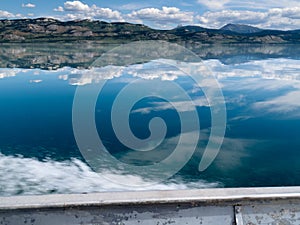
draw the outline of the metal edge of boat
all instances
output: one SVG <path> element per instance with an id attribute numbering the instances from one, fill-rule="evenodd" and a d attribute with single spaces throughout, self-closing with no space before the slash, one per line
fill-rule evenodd
<path id="1" fill-rule="evenodd" d="M 57 224 L 82 224 L 87 225 L 114 224 L 118 225 L 137 224 L 220 224 L 254 225 L 252 224 L 300 224 L 300 187 L 266 187 L 264 188 L 225 188 L 190 190 L 177 190 L 167 191 L 163 190 L 153 191 L 119 192 L 111 192 L 80 194 L 61 194 L 29 196 L 0 197 L 0 224 L 10 225 L 27 224 L 40 224 L 44 225 Z"/>

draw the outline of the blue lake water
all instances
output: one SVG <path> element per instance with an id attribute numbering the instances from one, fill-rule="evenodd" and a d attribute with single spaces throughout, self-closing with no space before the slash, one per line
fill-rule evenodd
<path id="1" fill-rule="evenodd" d="M 111 66 L 83 68 L 64 66 L 50 70 L 38 68 L 0 68 L 0 195 L 38 194 L 55 193 L 76 193 L 131 190 L 204 188 L 211 187 L 248 187 L 300 185 L 300 100 L 300 62 L 295 53 L 293 57 L 279 56 L 272 52 L 263 56 L 248 55 L 227 57 L 224 52 L 224 58 L 205 58 L 201 64 L 206 66 L 217 80 L 224 97 L 226 108 L 226 132 L 219 153 L 206 170 L 200 172 L 198 168 L 211 131 L 211 104 L 206 98 L 205 91 L 188 75 L 165 63 L 164 59 L 156 59 L 142 63 L 124 66 Z M 74 97 L 78 88 L 92 89 L 105 80 L 94 109 L 94 118 L 98 135 L 108 153 L 115 159 L 126 165 L 132 165 L 136 168 L 158 164 L 170 155 L 180 140 L 181 128 L 180 111 L 189 117 L 190 111 L 195 110 L 200 122 L 199 130 L 189 130 L 186 137 L 194 137 L 193 132 L 200 133 L 195 151 L 182 168 L 169 178 L 155 183 L 155 177 L 139 176 L 123 168 L 116 172 L 113 165 L 101 158 L 97 159 L 100 167 L 96 169 L 89 165 L 89 160 L 83 154 L 74 135 L 73 106 Z M 139 139 L 147 139 L 151 134 L 149 127 L 150 120 L 158 117 L 164 120 L 167 128 L 164 138 L 152 151 L 136 151 L 125 145 L 116 134 L 111 121 L 112 109 L 117 96 L 126 86 L 138 82 L 133 92 L 138 96 L 150 87 L 152 93 L 138 101 L 132 106 L 128 119 L 122 111 L 123 106 L 118 108 L 120 123 L 126 119 L 133 135 Z M 177 96 L 171 83 L 180 86 L 193 102 L 194 109 L 184 100 Z M 162 89 L 175 99 L 171 103 L 159 96 Z M 186 120 L 193 127 L 194 119 Z M 85 101 L 82 106 L 84 111 Z M 179 63 L 171 60 L 174 64 Z M 87 130 L 86 135 L 90 137 Z"/>

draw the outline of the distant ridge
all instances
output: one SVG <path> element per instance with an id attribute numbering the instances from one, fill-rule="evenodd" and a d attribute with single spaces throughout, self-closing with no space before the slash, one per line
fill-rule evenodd
<path id="1" fill-rule="evenodd" d="M 175 31 L 190 32 L 201 32 L 206 31 L 209 29 L 199 26 L 188 25 L 186 26 L 182 26 L 172 29 Z"/>
<path id="2" fill-rule="evenodd" d="M 252 43 L 263 44 L 286 43 L 300 43 L 300 30 L 285 31 L 275 30 L 261 29 L 247 25 L 237 24 L 229 24 L 219 29 L 210 29 L 197 26 L 182 26 L 169 30 L 160 30 L 151 28 L 141 24 L 134 24 L 123 22 L 118 22 L 110 23 L 97 20 L 96 21 L 88 20 L 61 21 L 49 18 L 39 18 L 35 19 L 0 20 L 0 42 L 65 42 L 85 40 L 95 40 L 104 43 L 121 43 L 144 40 L 161 40 L 179 43 L 213 44 Z"/>
<path id="3" fill-rule="evenodd" d="M 225 31 L 229 31 L 241 34 L 249 34 L 258 33 L 264 30 L 253 26 L 252 26 L 240 24 L 228 24 L 219 29 Z"/>

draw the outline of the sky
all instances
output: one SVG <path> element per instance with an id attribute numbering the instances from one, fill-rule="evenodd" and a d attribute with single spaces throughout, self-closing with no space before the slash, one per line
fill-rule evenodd
<path id="1" fill-rule="evenodd" d="M 253 25 L 260 28 L 290 30 L 291 29 L 300 29 L 300 0 L 233 0 L 188 0 L 184 1 L 158 0 L 139 1 L 135 0 L 111 0 L 107 1 L 101 0 L 72 0 L 68 1 L 64 0 L 1 0 L 0 5 L 0 19 L 32 18 L 43 17 L 50 17 L 64 21 L 70 20 L 81 19 L 103 20 L 109 22 L 119 22 L 142 23 L 153 28 L 162 29 L 170 29 L 182 25 L 196 25 L 209 28 L 219 28 L 229 23 Z"/>

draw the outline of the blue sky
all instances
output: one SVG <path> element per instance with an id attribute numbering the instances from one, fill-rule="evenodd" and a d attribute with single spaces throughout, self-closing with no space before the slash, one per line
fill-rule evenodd
<path id="1" fill-rule="evenodd" d="M 56 0 L 51 1 L 41 0 L 1 0 L 0 7 L 0 18 L 3 19 L 47 17 L 51 17 L 62 20 L 85 19 L 102 20 L 111 22 L 114 21 L 123 21 L 135 23 L 143 23 L 154 28 L 167 29 L 175 27 L 180 24 L 185 25 L 196 25 L 213 28 L 218 28 L 228 23 L 239 23 L 251 25 L 263 28 L 280 29 L 286 30 L 291 29 L 300 29 L 300 0 L 251 0 L 190 0 L 182 1 L 160 0 L 138 1 L 131 1 L 125 0 L 121 1 L 113 0 L 108 1 L 98 0 L 68 0 Z"/>

